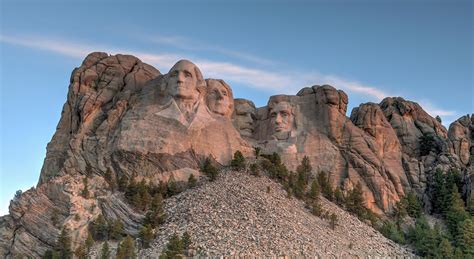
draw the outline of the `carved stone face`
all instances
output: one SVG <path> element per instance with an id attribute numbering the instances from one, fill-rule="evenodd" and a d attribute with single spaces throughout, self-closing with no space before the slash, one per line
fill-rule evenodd
<path id="1" fill-rule="evenodd" d="M 272 123 L 274 133 L 277 133 L 288 132 L 292 130 L 294 118 L 293 119 L 292 109 L 291 105 L 287 102 L 279 102 L 272 107 L 270 113 L 271 125 Z"/>
<path id="2" fill-rule="evenodd" d="M 255 126 L 254 122 L 256 117 L 256 108 L 251 105 L 247 102 L 236 102 L 235 105 L 235 120 L 234 122 L 236 127 L 242 136 L 251 137 L 252 137 L 254 132 Z"/>
<path id="3" fill-rule="evenodd" d="M 208 80 L 208 85 L 206 99 L 207 104 L 210 110 L 215 113 L 223 116 L 230 117 L 232 113 L 232 106 L 233 99 L 232 101 L 231 93 L 222 83 L 217 80 Z"/>
<path id="4" fill-rule="evenodd" d="M 169 73 L 168 87 L 171 95 L 176 99 L 190 99 L 195 100 L 199 97 L 199 92 L 197 88 L 197 76 L 195 72 L 195 65 L 189 61 L 183 60 L 175 64 L 171 69 Z"/>

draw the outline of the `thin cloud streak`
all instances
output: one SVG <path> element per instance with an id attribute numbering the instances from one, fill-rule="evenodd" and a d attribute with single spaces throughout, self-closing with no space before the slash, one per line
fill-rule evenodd
<path id="1" fill-rule="evenodd" d="M 247 53 L 231 50 L 226 48 L 214 45 L 210 45 L 199 42 L 185 37 L 177 36 L 168 36 L 159 35 L 151 37 L 143 37 L 148 41 L 160 44 L 170 45 L 184 50 L 199 51 L 211 51 L 217 53 L 244 60 L 263 65 L 273 65 L 277 62 L 274 61 L 255 56 Z"/>
<path id="2" fill-rule="evenodd" d="M 291 73 L 258 69 L 243 66 L 228 62 L 219 62 L 203 59 L 195 59 L 194 61 L 201 69 L 206 76 L 216 78 L 223 78 L 228 81 L 245 84 L 263 90 L 274 93 L 282 93 L 293 94 L 300 89 L 304 87 L 316 84 L 329 84 L 339 89 L 352 93 L 364 95 L 369 98 L 369 101 L 380 101 L 384 98 L 391 95 L 375 87 L 365 85 L 361 83 L 344 79 L 334 75 L 323 75 L 318 73 L 298 72 Z M 177 61 L 186 57 L 179 54 L 157 54 L 109 47 L 89 45 L 68 42 L 63 40 L 54 40 L 37 37 L 15 37 L 0 35 L 0 42 L 36 49 L 44 50 L 75 58 L 83 58 L 88 54 L 99 49 L 106 52 L 113 53 L 127 53 L 137 56 L 145 62 L 154 65 L 163 71 L 167 71 Z M 425 110 L 432 116 L 454 116 L 458 114 L 454 111 L 444 110 L 436 107 L 429 102 L 424 101 L 420 103 Z M 171 43 L 180 40 L 180 38 L 169 38 L 167 41 Z"/>

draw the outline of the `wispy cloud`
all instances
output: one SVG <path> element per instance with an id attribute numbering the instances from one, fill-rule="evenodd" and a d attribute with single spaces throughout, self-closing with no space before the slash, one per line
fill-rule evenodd
<path id="1" fill-rule="evenodd" d="M 193 60 L 201 69 L 206 77 L 221 78 L 231 82 L 238 83 L 257 88 L 272 93 L 280 93 L 293 94 L 303 87 L 310 86 L 314 84 L 330 84 L 337 88 L 353 94 L 363 95 L 369 101 L 380 101 L 390 94 L 374 86 L 367 85 L 353 80 L 349 80 L 335 75 L 326 75 L 315 72 L 303 71 L 285 71 L 258 69 L 230 62 L 222 62 L 197 58 Z M 138 51 L 130 49 L 121 49 L 115 47 L 76 43 L 60 39 L 54 39 L 38 37 L 19 37 L 0 35 L 0 42 L 36 49 L 48 51 L 71 57 L 79 58 L 83 58 L 92 51 L 102 51 L 110 53 L 125 53 L 135 55 L 145 62 L 153 65 L 162 71 L 167 71 L 177 60 L 186 58 L 183 54 L 175 53 L 153 53 Z M 420 103 L 425 110 L 432 116 L 452 117 L 457 115 L 456 111 L 445 110 L 437 107 L 428 101 L 422 100 Z M 187 39 L 179 37 L 169 37 L 167 38 L 160 38 L 160 41 L 172 44 L 184 44 Z"/>
<path id="2" fill-rule="evenodd" d="M 147 36 L 142 37 L 147 41 L 159 44 L 169 45 L 183 50 L 200 51 L 209 51 L 225 55 L 231 57 L 263 65 L 273 65 L 277 62 L 244 52 L 232 50 L 216 45 L 201 42 L 185 37 L 179 36 L 175 36 L 155 35 L 151 37 Z"/>

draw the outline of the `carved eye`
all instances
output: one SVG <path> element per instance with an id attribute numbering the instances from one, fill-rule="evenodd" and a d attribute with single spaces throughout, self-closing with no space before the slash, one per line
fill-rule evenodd
<path id="1" fill-rule="evenodd" d="M 278 114 L 273 112 L 269 115 L 273 118 L 277 116 L 277 115 Z"/>
<path id="2" fill-rule="evenodd" d="M 188 71 L 184 71 L 185 77 L 192 78 L 192 74 Z"/>
<path id="3" fill-rule="evenodd" d="M 174 71 L 170 73 L 170 77 L 176 77 L 178 75 L 178 71 Z"/>

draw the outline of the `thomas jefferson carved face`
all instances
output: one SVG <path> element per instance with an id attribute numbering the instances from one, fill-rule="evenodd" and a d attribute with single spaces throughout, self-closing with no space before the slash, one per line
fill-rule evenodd
<path id="1" fill-rule="evenodd" d="M 290 103 L 284 101 L 274 104 L 271 108 L 270 113 L 271 125 L 272 123 L 274 133 L 281 133 L 288 132 L 292 130 L 294 118 L 293 119 L 292 108 L 290 104 Z"/>
<path id="2" fill-rule="evenodd" d="M 256 116 L 256 110 L 255 106 L 253 106 L 247 101 L 236 101 L 235 104 L 235 118 L 234 123 L 236 127 L 242 136 L 251 137 L 253 136 L 255 127 L 254 123 Z"/>
<path id="3" fill-rule="evenodd" d="M 207 82 L 207 89 L 206 102 L 210 110 L 215 113 L 227 117 L 231 117 L 233 110 L 233 99 L 232 92 L 229 86 L 225 82 L 221 80 L 209 79 Z"/>
<path id="4" fill-rule="evenodd" d="M 197 100 L 199 96 L 198 83 L 199 78 L 196 72 L 196 66 L 189 61 L 185 60 L 181 60 L 174 65 L 169 72 L 169 76 L 168 87 L 171 95 L 176 99 L 186 99 Z"/>

